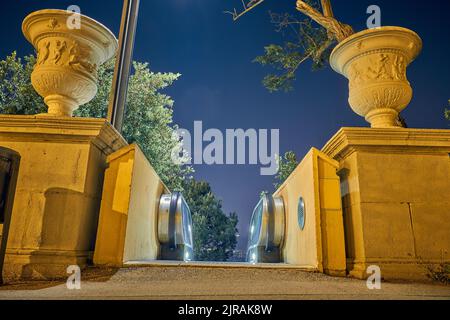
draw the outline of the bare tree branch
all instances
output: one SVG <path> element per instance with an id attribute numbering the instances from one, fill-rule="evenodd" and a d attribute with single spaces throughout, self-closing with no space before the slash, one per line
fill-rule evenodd
<path id="1" fill-rule="evenodd" d="M 340 42 L 342 41 L 354 33 L 352 27 L 346 24 L 340 22 L 334 18 L 331 2 L 330 0 L 321 0 L 321 3 L 323 14 L 302 0 L 297 0 L 296 5 L 297 10 L 309 17 L 327 30 L 331 39 L 335 39 Z M 241 0 L 243 5 L 243 10 L 239 12 L 235 9 L 232 10 L 223 12 L 232 15 L 234 22 L 266 0 Z"/>
<path id="2" fill-rule="evenodd" d="M 331 0 L 321 0 L 321 3 L 323 14 L 326 17 L 334 17 L 333 11 L 332 8 L 330 1 Z"/>
<path id="3" fill-rule="evenodd" d="M 299 11 L 306 15 L 319 24 L 327 30 L 331 36 L 340 42 L 347 38 L 354 33 L 353 29 L 348 25 L 341 23 L 331 16 L 326 16 L 321 13 L 303 1 L 301 0 L 297 0 L 296 6 L 298 11 Z M 322 0 L 322 5 L 325 5 L 324 10 L 327 14 L 332 14 L 331 5 L 329 0 Z"/>
<path id="4" fill-rule="evenodd" d="M 263 0 L 246 0 L 249 2 L 244 2 L 244 0 L 241 0 L 243 5 L 243 11 L 239 12 L 234 8 L 233 11 L 224 11 L 224 13 L 233 15 L 232 16 L 234 21 L 238 20 L 241 17 L 250 11 L 263 2 L 265 1 Z"/>

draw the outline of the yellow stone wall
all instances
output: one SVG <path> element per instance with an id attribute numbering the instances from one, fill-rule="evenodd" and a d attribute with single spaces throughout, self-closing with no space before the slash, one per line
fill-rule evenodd
<path id="1" fill-rule="evenodd" d="M 285 242 L 283 248 L 283 257 L 285 262 L 303 267 L 315 269 L 319 271 L 334 275 L 344 276 L 346 271 L 344 235 L 339 177 L 336 172 L 338 163 L 317 150 L 313 148 L 305 157 L 283 185 L 275 192 L 274 196 L 283 198 L 286 215 L 286 225 Z M 302 231 L 298 222 L 298 205 L 300 196 L 304 198 L 306 210 L 305 227 Z"/>
<path id="2" fill-rule="evenodd" d="M 4 271 L 6 278 L 51 278 L 66 275 L 67 265 L 77 264 L 83 267 L 92 256 L 95 240 L 103 180 L 103 173 L 106 166 L 106 156 L 114 150 L 126 145 L 125 141 L 111 126 L 101 119 L 59 118 L 40 116 L 11 116 L 1 115 L 0 120 L 0 145 L 11 149 L 19 153 L 21 157 L 16 192 L 11 221 Z"/>
<path id="3" fill-rule="evenodd" d="M 137 145 L 133 144 L 116 152 L 107 158 L 108 168 L 105 174 L 105 179 L 94 258 L 94 263 L 100 265 L 121 266 L 126 262 L 157 260 L 159 252 L 159 242 L 157 237 L 158 213 L 159 200 L 162 194 L 169 192 Z"/>
<path id="4" fill-rule="evenodd" d="M 324 152 L 339 161 L 345 222 L 347 261 L 349 272 L 356 277 L 363 278 L 367 277 L 366 270 L 369 265 L 377 265 L 381 268 L 382 276 L 387 279 L 422 279 L 426 277 L 427 267 L 450 261 L 450 130 L 396 129 L 342 128 L 323 148 Z"/>
<path id="5" fill-rule="evenodd" d="M 1 244 L 3 233 L 3 224 L 0 224 L 0 244 Z"/>

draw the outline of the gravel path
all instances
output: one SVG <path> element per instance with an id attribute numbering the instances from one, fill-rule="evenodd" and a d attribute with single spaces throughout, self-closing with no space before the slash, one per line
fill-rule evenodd
<path id="1" fill-rule="evenodd" d="M 307 272 L 290 268 L 270 268 L 242 267 L 226 268 L 220 265 L 215 267 L 195 266 L 155 266 L 133 267 L 118 269 L 104 269 L 90 268 L 83 272 L 81 290 L 68 290 L 64 282 L 46 282 L 18 283 L 0 287 L 0 299 L 176 299 L 296 299 L 443 299 L 450 300 L 450 286 L 427 283 L 391 283 L 383 282 L 381 290 L 368 290 L 365 281 L 347 278 L 336 278 L 317 273 Z"/>

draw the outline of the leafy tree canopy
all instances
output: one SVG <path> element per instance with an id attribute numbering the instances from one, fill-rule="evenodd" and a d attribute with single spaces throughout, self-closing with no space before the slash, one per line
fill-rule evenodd
<path id="1" fill-rule="evenodd" d="M 450 121 L 450 109 L 445 109 L 445 115 L 446 119 Z M 448 103 L 450 107 L 450 98 L 448 102 Z"/>
<path id="2" fill-rule="evenodd" d="M 194 230 L 193 229 L 194 241 L 195 259 L 202 261 L 227 261 L 231 256 L 236 246 L 237 238 L 236 240 L 238 217 L 234 212 L 229 215 L 224 214 L 221 201 L 216 198 L 212 192 L 210 185 L 206 182 L 200 182 L 192 179 L 188 179 L 185 185 L 185 197 L 190 206 L 193 220 Z"/>
<path id="3" fill-rule="evenodd" d="M 293 89 L 293 83 L 296 78 L 296 73 L 300 66 L 310 58 L 312 62 L 312 69 L 317 70 L 323 68 L 328 60 L 331 52 L 330 46 L 330 41 L 327 35 L 327 31 L 323 28 L 319 26 L 315 26 L 309 19 L 300 20 L 296 17 L 290 14 L 279 14 L 270 12 L 271 22 L 275 25 L 276 31 L 281 33 L 286 40 L 283 45 L 275 44 L 271 44 L 265 47 L 263 55 L 256 57 L 254 61 L 264 66 L 271 66 L 275 72 L 266 75 L 263 81 L 263 85 L 271 92 L 282 90 L 289 91 Z"/>
<path id="4" fill-rule="evenodd" d="M 275 191 L 283 184 L 296 168 L 299 163 L 295 154 L 293 151 L 287 151 L 284 156 L 278 156 L 277 161 L 278 168 L 278 172 L 275 176 L 273 185 Z M 270 193 L 269 191 L 263 191 L 259 194 L 261 198 Z"/>
<path id="5" fill-rule="evenodd" d="M 277 189 L 281 186 L 292 173 L 295 169 L 298 166 L 299 162 L 297 159 L 296 154 L 292 151 L 287 151 L 284 156 L 280 157 L 279 156 L 278 162 L 279 170 L 275 178 L 274 188 Z"/>
<path id="6" fill-rule="evenodd" d="M 269 12 L 272 24 L 274 25 L 276 32 L 280 32 L 285 40 L 283 44 L 270 44 L 264 48 L 264 54 L 258 57 L 253 61 L 265 66 L 271 66 L 275 72 L 267 75 L 263 80 L 263 85 L 271 92 L 282 90 L 289 91 L 293 89 L 293 83 L 296 78 L 296 73 L 302 63 L 308 61 L 312 61 L 312 70 L 322 69 L 328 62 L 332 49 L 337 42 L 341 41 L 353 33 L 353 28 L 338 21 L 333 16 L 330 0 L 305 0 L 296 2 L 296 9 L 304 15 L 304 19 L 288 13 L 281 14 Z"/>
<path id="7" fill-rule="evenodd" d="M 130 78 L 128 99 L 123 131 L 124 138 L 130 143 L 136 142 L 140 146 L 154 168 L 166 185 L 172 190 L 182 190 L 182 184 L 185 177 L 192 172 L 192 167 L 176 165 L 171 159 L 171 150 L 180 142 L 172 135 L 177 126 L 172 123 L 173 101 L 169 96 L 158 92 L 171 85 L 181 75 L 170 73 L 154 73 L 149 70 L 148 64 L 134 62 L 134 73 Z M 32 55 L 19 59 L 15 52 L 0 62 L 0 113 L 7 114 L 34 114 L 46 112 L 47 108 L 42 99 L 34 90 L 30 81 L 31 73 L 36 60 Z M 98 93 L 92 101 L 75 111 L 76 116 L 85 117 L 106 118 L 108 104 L 114 69 L 114 60 L 110 60 L 99 68 L 98 77 Z"/>
<path id="8" fill-rule="evenodd" d="M 16 51 L 0 62 L 0 113 L 7 114 L 21 114 L 19 115 L 33 114 L 46 112 L 47 109 L 41 97 L 36 92 L 31 84 L 30 77 L 36 60 L 34 56 L 27 56 L 22 59 L 17 57 Z"/>

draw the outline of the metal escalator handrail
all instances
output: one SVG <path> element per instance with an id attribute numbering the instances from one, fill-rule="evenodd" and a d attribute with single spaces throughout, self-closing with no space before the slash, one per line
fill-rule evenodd
<path id="1" fill-rule="evenodd" d="M 169 221 L 168 226 L 169 246 L 172 250 L 176 248 L 176 217 L 178 206 L 178 201 L 181 195 L 180 192 L 174 192 L 171 197 L 169 209 Z"/>
<path id="2" fill-rule="evenodd" d="M 268 215 L 269 215 L 268 220 L 268 231 L 267 229 L 268 234 L 267 239 L 266 246 L 265 250 L 271 252 L 276 246 L 274 242 L 275 238 L 275 206 L 273 197 L 268 195 L 265 195 L 267 203 Z"/>

